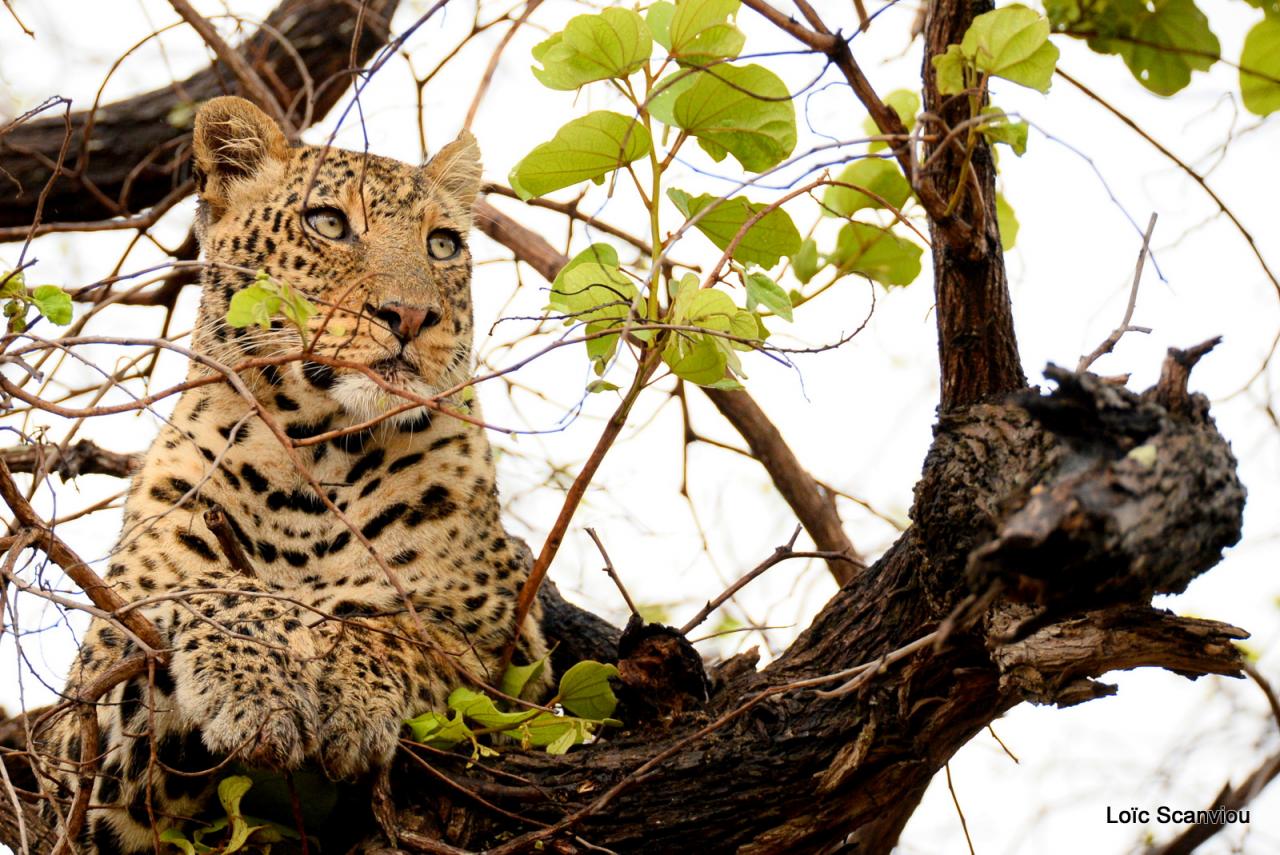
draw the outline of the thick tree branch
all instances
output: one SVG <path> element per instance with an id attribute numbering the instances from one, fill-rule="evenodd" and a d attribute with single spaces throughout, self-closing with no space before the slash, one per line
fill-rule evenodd
<path id="1" fill-rule="evenodd" d="M 13 473 L 57 473 L 64 481 L 81 475 L 102 474 L 122 478 L 130 478 L 140 464 L 140 455 L 118 453 L 102 448 L 90 440 L 81 440 L 67 448 L 50 444 L 21 446 L 0 450 L 0 457 Z"/>
<path id="2" fill-rule="evenodd" d="M 103 219 L 134 214 L 158 203 L 183 183 L 190 130 L 189 124 L 169 121 L 173 108 L 187 100 L 195 102 L 238 91 L 235 75 L 221 62 L 183 81 L 109 105 L 72 114 L 72 144 L 65 169 L 50 186 L 43 219 L 49 222 Z M 390 18 L 399 0 L 371 0 L 358 4 L 343 0 L 283 0 L 238 52 L 257 77 L 270 82 L 274 99 L 284 106 L 294 126 L 304 126 L 327 114 L 347 87 L 352 41 L 356 39 L 355 57 L 362 63 L 387 42 Z M 38 195 L 49 181 L 66 132 L 63 118 L 28 121 L 0 137 L 0 228 L 31 225 Z"/>
<path id="3" fill-rule="evenodd" d="M 950 44 L 959 43 L 974 17 L 993 8 L 989 0 L 939 0 L 929 6 L 926 22 L 923 70 L 925 114 L 942 125 L 928 129 L 938 142 L 926 143 L 927 175 L 923 180 L 932 184 L 943 198 L 959 199 L 946 214 L 929 209 L 938 332 L 942 412 L 987 400 L 992 400 L 1025 386 L 1015 333 L 995 207 L 995 166 L 986 140 L 972 125 L 962 135 L 949 133 L 971 119 L 969 98 L 940 95 L 931 58 L 944 53 Z M 968 234 L 955 230 L 956 222 L 968 223 Z"/>

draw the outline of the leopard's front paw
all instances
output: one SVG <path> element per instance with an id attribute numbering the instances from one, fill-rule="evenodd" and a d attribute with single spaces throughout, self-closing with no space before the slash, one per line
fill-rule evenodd
<path id="1" fill-rule="evenodd" d="M 398 746 L 399 736 L 405 717 L 402 702 L 388 697 L 353 699 L 350 692 L 338 697 L 331 696 L 322 703 L 319 743 L 319 760 L 326 774 L 332 780 L 350 779 L 373 769 L 389 764 Z"/>
<path id="2" fill-rule="evenodd" d="M 260 697 L 229 698 L 202 728 L 204 742 L 212 752 L 235 756 L 246 765 L 278 769 L 292 769 L 300 766 L 316 745 L 318 722 L 316 705 L 307 695 L 287 689 Z"/>

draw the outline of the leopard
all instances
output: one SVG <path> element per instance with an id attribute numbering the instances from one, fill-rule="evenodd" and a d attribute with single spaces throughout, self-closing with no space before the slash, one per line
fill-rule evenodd
<path id="1" fill-rule="evenodd" d="M 167 646 L 142 674 L 117 685 L 95 703 L 99 744 L 80 852 L 109 855 L 162 851 L 159 834 L 203 814 L 230 762 L 265 770 L 316 769 L 333 781 L 352 781 L 389 767 L 406 719 L 444 707 L 450 692 L 461 685 L 498 686 L 513 634 L 518 664 L 545 661 L 547 652 L 537 604 L 514 634 L 518 596 L 530 572 L 531 550 L 502 526 L 494 459 L 478 397 L 466 392 L 474 378 L 470 232 L 482 176 L 477 142 L 466 130 L 423 165 L 324 145 L 291 144 L 279 124 L 247 99 L 226 95 L 204 102 L 195 114 L 191 151 L 202 293 L 190 344 L 187 383 L 130 483 L 119 541 L 110 553 L 103 583 L 158 629 Z M 139 651 L 139 641 L 109 615 L 98 615 L 85 633 L 66 686 L 69 698 Z M 69 712 L 51 723 L 47 740 L 66 805 L 81 781 L 82 726 Z M 235 324 L 229 316 L 238 295 L 268 284 L 312 309 Z M 552 676 L 548 666 L 523 690 L 526 698 L 544 697 Z"/>

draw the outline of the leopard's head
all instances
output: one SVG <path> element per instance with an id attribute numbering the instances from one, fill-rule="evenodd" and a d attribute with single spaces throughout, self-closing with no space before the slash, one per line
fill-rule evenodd
<path id="1" fill-rule="evenodd" d="M 395 386 L 427 397 L 468 378 L 472 337 L 471 258 L 467 242 L 481 171 L 478 146 L 466 131 L 422 167 L 383 157 L 317 146 L 290 146 L 278 124 L 250 102 L 234 97 L 218 97 L 204 104 L 196 114 L 193 151 L 199 202 L 197 229 L 206 262 L 201 312 L 195 339 L 195 350 L 230 365 L 249 357 L 300 353 L 303 334 L 278 317 L 269 329 L 229 326 L 225 317 L 234 293 L 252 285 L 259 270 L 306 296 L 319 310 L 308 322 L 307 342 L 316 354 L 347 364 L 336 366 L 305 360 L 289 361 L 279 368 L 333 399 L 356 421 L 372 418 L 404 401 L 390 394 L 362 368 Z M 416 417 L 409 410 L 398 418 L 405 421 Z"/>

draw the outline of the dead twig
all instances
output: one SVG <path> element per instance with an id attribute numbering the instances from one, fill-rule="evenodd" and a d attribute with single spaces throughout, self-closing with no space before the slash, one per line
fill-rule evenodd
<path id="1" fill-rule="evenodd" d="M 794 545 L 802 530 L 802 525 L 797 525 L 788 543 L 776 547 L 774 553 L 725 589 L 721 594 L 711 600 L 680 629 L 681 634 L 686 636 L 704 621 L 713 612 L 749 583 L 774 566 L 786 560 L 797 558 L 818 558 L 830 561 L 842 561 L 850 563 L 858 569 L 864 569 L 863 563 L 841 552 L 817 551 L 795 551 Z"/>
<path id="2" fill-rule="evenodd" d="M 256 575 L 233 528 L 225 511 L 217 504 L 206 510 L 203 515 L 204 523 L 214 535 L 222 551 L 234 570 L 244 576 L 252 577 Z"/>
<path id="3" fill-rule="evenodd" d="M 1122 321 L 1094 351 L 1086 356 L 1082 356 L 1076 370 L 1077 373 L 1084 373 L 1100 357 L 1111 352 L 1126 332 L 1151 333 L 1150 328 L 1130 325 L 1131 320 L 1134 312 L 1145 260 L 1150 251 L 1150 242 L 1158 215 L 1153 211 L 1143 238 L 1142 244 L 1138 257 L 1127 306 Z"/>
<path id="4" fill-rule="evenodd" d="M 626 588 L 623 584 L 600 538 L 594 528 L 588 527 L 584 530 L 594 542 L 605 563 L 603 571 L 607 573 L 618 589 L 632 615 L 639 617 L 639 611 Z"/>

